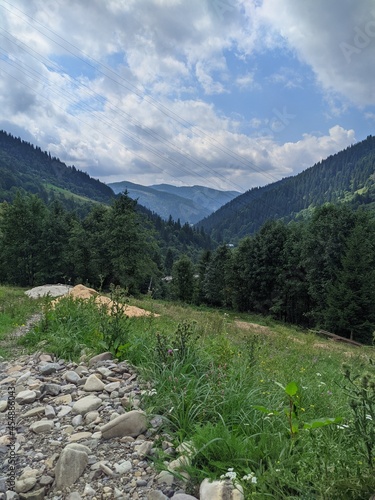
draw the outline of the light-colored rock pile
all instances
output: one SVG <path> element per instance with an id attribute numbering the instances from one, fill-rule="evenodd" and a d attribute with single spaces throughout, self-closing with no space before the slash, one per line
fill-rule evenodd
<path id="1" fill-rule="evenodd" d="M 140 385 L 135 370 L 127 363 L 111 359 L 110 353 L 104 353 L 80 364 L 51 359 L 51 355 L 38 353 L 31 356 L 23 356 L 12 362 L 0 361 L 0 499 L 41 500 L 45 498 L 56 500 L 103 499 L 192 500 L 196 498 L 185 493 L 185 483 L 179 482 L 171 472 L 165 471 L 158 473 L 153 466 L 152 457 L 157 453 L 156 442 L 171 456 L 169 471 L 176 470 L 188 458 L 187 447 L 175 450 L 170 437 L 161 431 L 161 417 L 155 417 L 149 420 L 141 408 L 142 393 L 151 389 Z M 201 486 L 199 498 L 203 500 L 243 499 L 243 494 L 224 481 L 209 483 L 206 479 Z M 15 491 L 6 490 L 9 471 L 10 444 L 16 452 L 16 470 Z M 9 433 L 9 421 L 12 391 L 8 388 L 15 388 L 15 441 Z"/>

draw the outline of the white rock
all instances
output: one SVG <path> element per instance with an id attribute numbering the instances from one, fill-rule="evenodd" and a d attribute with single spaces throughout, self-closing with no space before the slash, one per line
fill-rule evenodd
<path id="1" fill-rule="evenodd" d="M 22 391 L 17 394 L 15 399 L 17 403 L 21 405 L 24 404 L 29 404 L 33 403 L 36 399 L 37 394 L 35 391 L 29 390 L 25 390 L 23 391 Z"/>
<path id="2" fill-rule="evenodd" d="M 87 378 L 86 382 L 83 387 L 83 390 L 87 392 L 101 391 L 104 389 L 105 385 L 94 373 Z"/>
<path id="3" fill-rule="evenodd" d="M 83 415 L 91 411 L 98 409 L 101 404 L 102 404 L 102 400 L 95 396 L 91 395 L 83 398 L 75 402 L 73 406 L 73 412 L 76 413 Z"/>
<path id="4" fill-rule="evenodd" d="M 122 462 L 114 465 L 115 470 L 118 474 L 122 475 L 127 473 L 128 472 L 132 469 L 132 463 L 129 461 L 124 461 Z"/>
<path id="5" fill-rule="evenodd" d="M 88 463 L 88 455 L 85 450 L 80 450 L 77 445 L 73 448 L 68 445 L 62 451 L 55 468 L 55 481 L 56 489 L 62 489 L 70 486 L 75 483 L 78 478 L 82 475 Z"/>
<path id="6" fill-rule="evenodd" d="M 199 496 L 200 500 L 244 500 L 243 488 L 239 484 L 234 487 L 230 481 L 216 481 L 210 482 L 207 478 L 203 480 L 200 486 Z"/>
<path id="7" fill-rule="evenodd" d="M 53 421 L 49 420 L 40 420 L 30 425 L 30 430 L 34 432 L 36 434 L 40 434 L 49 432 L 53 429 L 54 425 Z"/>

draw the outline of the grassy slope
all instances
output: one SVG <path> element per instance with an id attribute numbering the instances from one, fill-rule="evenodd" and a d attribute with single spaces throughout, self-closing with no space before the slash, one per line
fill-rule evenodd
<path id="1" fill-rule="evenodd" d="M 373 352 L 373 347 L 352 347 L 318 337 L 311 333 L 258 316 L 186 306 L 146 298 L 142 300 L 131 299 L 129 303 L 160 314 L 158 318 L 140 317 L 122 322 L 110 321 L 104 325 L 103 318 L 95 318 L 90 304 L 84 312 L 79 308 L 80 320 L 70 301 L 53 311 L 44 326 L 27 335 L 24 343 L 32 352 L 42 339 L 45 351 L 78 359 L 81 345 L 86 344 L 93 353 L 114 346 L 114 339 L 122 335 L 122 356 L 138 366 L 144 379 L 154 387 L 156 394 L 144 394 L 142 405 L 150 415 L 161 414 L 165 419 L 165 428 L 173 437 L 175 444 L 191 439 L 198 451 L 187 469 L 191 477 L 188 491 L 197 495 L 197 485 L 205 477 L 217 478 L 233 467 L 240 478 L 252 472 L 257 478 L 257 484 L 242 481 L 246 498 L 360 499 L 369 497 L 375 490 L 372 457 L 368 458 L 368 449 L 375 446 L 373 422 L 367 416 L 375 418 L 375 384 L 371 381 L 364 393 L 361 388 L 363 379 L 357 379 L 353 387 L 361 390 L 365 397 L 343 389 L 347 382 L 341 365 L 346 362 L 351 373 L 373 370 L 368 361 Z M 15 315 L 16 306 L 7 306 L 6 321 L 0 320 L 4 332 L 22 321 L 28 308 L 35 309 L 18 291 L 8 290 L 12 298 L 8 301 L 22 306 L 22 315 Z M 302 427 L 316 420 L 340 417 L 347 428 L 341 429 L 335 424 L 305 432 Z M 298 385 L 298 393 L 292 397 L 293 407 L 284 388 L 292 382 Z M 360 403 L 360 412 L 354 413 L 349 404 L 354 395 Z M 289 420 L 298 425 L 298 431 L 292 436 Z M 159 457 L 161 468 L 166 457 L 161 453 Z"/>

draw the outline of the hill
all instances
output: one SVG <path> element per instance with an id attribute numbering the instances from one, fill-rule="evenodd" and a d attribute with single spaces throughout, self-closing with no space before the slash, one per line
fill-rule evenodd
<path id="1" fill-rule="evenodd" d="M 318 163 L 295 176 L 289 177 L 263 187 L 252 189 L 234 199 L 206 218 L 198 223 L 198 227 L 202 228 L 218 241 L 232 241 L 256 232 L 267 220 L 280 219 L 287 221 L 300 217 L 304 217 L 311 209 L 327 202 L 338 203 L 347 203 L 356 208 L 363 206 L 370 208 L 375 207 L 375 137 L 370 135 L 366 139 L 339 152 Z"/>
<path id="2" fill-rule="evenodd" d="M 183 223 L 195 224 L 202 219 L 208 216 L 223 205 L 241 193 L 234 191 L 222 191 L 202 186 L 194 186 L 178 187 L 167 184 L 144 186 L 127 181 L 122 181 L 108 184 L 113 190 L 117 194 L 126 190 L 131 198 L 137 199 L 139 203 L 167 220 L 171 215 L 174 220 L 179 220 Z"/>
<path id="3" fill-rule="evenodd" d="M 113 191 L 105 184 L 91 177 L 86 173 L 79 170 L 74 166 L 68 166 L 57 158 L 52 156 L 47 152 L 43 152 L 40 148 L 13 136 L 4 131 L 0 131 L 0 201 L 11 201 L 16 191 L 22 189 L 30 193 L 37 194 L 46 202 L 58 198 L 66 207 L 71 208 L 94 202 L 109 203 L 114 197 Z"/>

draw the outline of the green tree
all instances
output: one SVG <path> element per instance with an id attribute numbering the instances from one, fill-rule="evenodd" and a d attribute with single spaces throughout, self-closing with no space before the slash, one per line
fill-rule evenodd
<path id="1" fill-rule="evenodd" d="M 375 267 L 375 249 L 374 226 L 367 214 L 360 213 L 356 216 L 359 220 L 346 241 L 344 253 L 341 262 L 343 267 L 338 271 L 336 280 L 329 286 L 327 297 L 327 307 L 324 313 L 324 319 L 323 326 L 330 331 L 349 338 L 365 343 L 371 343 L 373 333 L 375 329 Z"/>
<path id="2" fill-rule="evenodd" d="M 207 266 L 203 286 L 205 301 L 210 305 L 222 307 L 231 307 L 232 303 L 232 254 L 227 245 L 222 245 L 217 248 Z"/>
<path id="3" fill-rule="evenodd" d="M 184 255 L 178 260 L 174 263 L 172 271 L 172 282 L 174 295 L 176 299 L 184 302 L 191 303 L 194 293 L 195 282 L 194 273 L 194 268 L 193 264 L 189 258 Z"/>
<path id="4" fill-rule="evenodd" d="M 45 224 L 47 217 L 47 209 L 44 203 L 35 195 L 23 195 L 18 192 L 12 204 L 4 204 L 2 214 L 0 221 L 0 258 L 1 280 L 12 284 L 23 286 L 30 286 L 41 284 L 41 270 L 43 267 L 43 250 L 44 246 L 43 235 Z"/>

